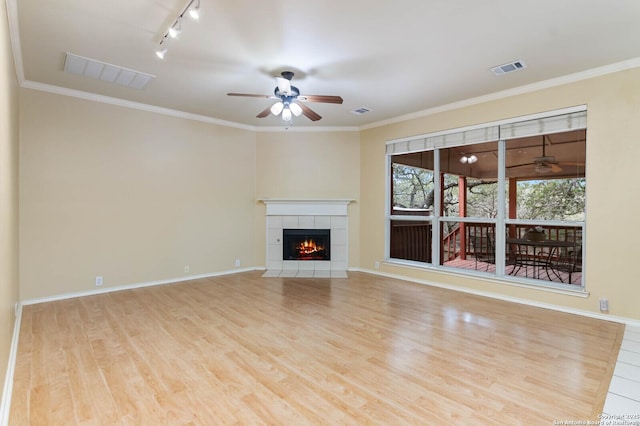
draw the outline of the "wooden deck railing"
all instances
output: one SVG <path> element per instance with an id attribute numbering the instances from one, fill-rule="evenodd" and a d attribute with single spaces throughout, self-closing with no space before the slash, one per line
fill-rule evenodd
<path id="1" fill-rule="evenodd" d="M 395 221 L 391 220 L 390 245 L 390 255 L 392 258 L 431 263 L 431 257 L 432 227 L 431 222 L 415 221 Z"/>
<path id="2" fill-rule="evenodd" d="M 391 251 L 390 255 L 392 258 L 431 263 L 432 222 L 412 221 L 397 221 L 391 220 L 391 226 L 390 247 Z M 492 233 L 495 237 L 495 225 L 487 223 L 460 222 L 449 232 L 442 237 L 441 251 L 443 263 L 458 258 L 464 259 L 467 255 L 473 256 L 472 236 L 476 235 L 485 238 Z M 544 226 L 545 234 L 545 239 L 564 241 L 574 241 L 579 243 L 582 239 L 582 228 L 578 226 Z M 525 238 L 526 231 L 532 226 L 529 225 L 507 225 L 507 235 L 512 238 Z"/>

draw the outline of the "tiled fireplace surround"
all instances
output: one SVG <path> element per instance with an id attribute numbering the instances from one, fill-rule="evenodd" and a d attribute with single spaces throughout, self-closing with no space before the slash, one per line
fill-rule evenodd
<path id="1" fill-rule="evenodd" d="M 304 200 L 282 199 L 262 199 L 266 206 L 266 271 L 262 276 L 270 277 L 346 278 L 348 263 L 348 213 L 347 206 L 351 200 Z M 330 229 L 330 252 L 331 260 L 327 261 L 293 260 L 283 260 L 283 229 Z"/>

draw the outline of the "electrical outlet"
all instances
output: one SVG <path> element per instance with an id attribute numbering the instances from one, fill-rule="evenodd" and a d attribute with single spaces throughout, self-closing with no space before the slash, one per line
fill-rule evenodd
<path id="1" fill-rule="evenodd" d="M 606 312 L 609 311 L 609 304 L 608 299 L 599 299 L 599 307 L 600 311 Z"/>
<path id="2" fill-rule="evenodd" d="M 241 262 L 240 259 L 236 259 L 235 261 L 235 265 L 236 267 L 240 267 L 241 266 Z"/>
<path id="3" fill-rule="evenodd" d="M 103 277 L 101 276 L 96 276 L 95 281 L 95 285 L 97 286 L 101 286 L 103 283 Z"/>
<path id="4" fill-rule="evenodd" d="M 190 271 L 190 267 L 189 265 L 185 265 L 184 268 L 184 273 L 189 273 Z"/>
<path id="5" fill-rule="evenodd" d="M 381 262 L 377 261 L 375 263 L 375 269 L 379 269 L 380 267 L 380 263 Z"/>

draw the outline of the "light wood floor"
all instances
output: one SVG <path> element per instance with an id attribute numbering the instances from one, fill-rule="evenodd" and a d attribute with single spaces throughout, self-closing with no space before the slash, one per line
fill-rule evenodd
<path id="1" fill-rule="evenodd" d="M 23 310 L 10 419 L 10 425 L 213 424 L 261 424 L 284 425 L 323 424 L 472 424 L 477 425 L 552 424 L 554 420 L 595 420 L 603 405 L 623 333 L 623 325 L 499 301 L 361 273 L 350 273 L 350 279 L 310 279 L 260 278 L 261 271 L 240 274 L 27 306 Z"/>

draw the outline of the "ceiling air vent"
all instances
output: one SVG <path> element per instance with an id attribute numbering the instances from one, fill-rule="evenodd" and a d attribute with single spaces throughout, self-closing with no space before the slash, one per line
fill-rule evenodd
<path id="1" fill-rule="evenodd" d="M 69 53 L 66 53 L 64 71 L 73 74 L 80 75 L 137 89 L 143 89 L 155 76 L 141 72 L 102 62 Z"/>
<path id="2" fill-rule="evenodd" d="M 367 113 L 371 111 L 371 109 L 365 107 L 362 107 L 349 111 L 354 114 L 361 115 Z"/>
<path id="3" fill-rule="evenodd" d="M 527 67 L 523 61 L 520 60 L 501 65 L 491 68 L 491 71 L 496 75 L 501 75 L 512 72 L 516 71 L 521 70 Z"/>

